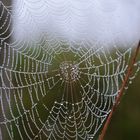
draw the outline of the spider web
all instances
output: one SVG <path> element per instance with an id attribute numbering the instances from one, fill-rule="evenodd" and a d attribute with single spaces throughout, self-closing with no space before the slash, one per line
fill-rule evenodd
<path id="1" fill-rule="evenodd" d="M 114 45 L 112 51 L 103 46 L 99 48 L 94 47 L 92 43 L 88 42 L 84 43 L 69 42 L 64 40 L 56 40 L 51 37 L 39 37 L 41 38 L 39 42 L 26 42 L 11 39 L 14 32 L 14 27 L 11 28 L 13 15 L 11 13 L 11 6 L 5 6 L 0 0 L 0 81 L 0 140 L 9 139 L 13 140 L 18 139 L 26 140 L 41 139 L 39 140 L 48 139 L 52 140 L 55 139 L 85 139 L 93 139 L 104 122 L 111 109 L 125 76 L 129 63 L 131 57 L 132 49 L 120 49 L 118 46 Z M 130 82 L 136 75 L 140 68 L 136 66 L 136 71 L 134 76 L 130 78 Z"/>

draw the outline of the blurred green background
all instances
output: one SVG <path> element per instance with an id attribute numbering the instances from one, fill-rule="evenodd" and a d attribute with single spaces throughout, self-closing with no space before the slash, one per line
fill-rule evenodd
<path id="1" fill-rule="evenodd" d="M 105 138 L 105 140 L 139 140 L 140 138 L 140 71 L 139 73 L 135 79 L 133 80 L 133 84 L 129 85 L 129 87 L 125 94 L 122 98 L 121 102 L 118 107 L 112 118 L 111 122 L 107 131 Z"/>

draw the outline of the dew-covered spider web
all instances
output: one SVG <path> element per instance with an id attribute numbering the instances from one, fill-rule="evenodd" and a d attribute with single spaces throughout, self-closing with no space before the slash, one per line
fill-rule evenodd
<path id="1" fill-rule="evenodd" d="M 77 42 L 67 41 L 64 39 L 55 39 L 51 36 L 41 36 L 39 41 L 20 41 L 12 38 L 16 29 L 12 25 L 13 21 L 12 7 L 5 4 L 0 1 L 0 140 L 45 140 L 82 140 L 93 139 L 99 131 L 110 111 L 114 103 L 127 71 L 132 55 L 132 48 L 119 48 L 117 45 L 113 44 L 111 49 L 101 45 L 101 47 L 94 47 L 93 43 L 87 42 Z M 135 65 L 135 74 L 130 79 L 130 83 L 140 69 L 140 68 Z M 44 0 L 48 5 L 53 7 L 53 2 L 49 1 L 48 3 Z M 26 12 L 30 15 L 30 10 Z"/>

